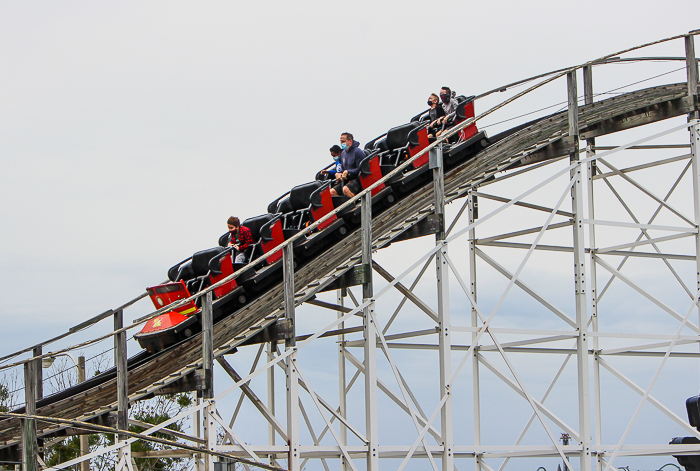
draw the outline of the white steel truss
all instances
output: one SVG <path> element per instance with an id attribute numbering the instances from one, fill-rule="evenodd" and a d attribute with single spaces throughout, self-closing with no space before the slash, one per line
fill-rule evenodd
<path id="1" fill-rule="evenodd" d="M 645 403 L 652 405 L 686 434 L 700 436 L 679 413 L 684 403 L 665 404 L 651 392 L 668 361 L 675 357 L 699 359 L 698 352 L 678 347 L 698 345 L 698 326 L 689 319 L 697 309 L 699 291 L 691 292 L 686 270 L 673 265 L 670 260 L 695 261 L 697 255 L 691 252 L 668 253 L 667 245 L 697 237 L 697 227 L 681 225 L 683 217 L 664 203 L 687 178 L 689 163 L 682 165 L 669 191 L 660 202 L 641 189 L 658 208 L 643 225 L 618 193 L 599 198 L 592 182 L 614 189 L 616 172 L 599 179 L 583 178 L 601 157 L 590 152 L 566 165 L 551 163 L 551 174 L 515 197 L 506 197 L 488 212 L 464 220 L 462 225 L 456 219 L 471 213 L 480 190 L 474 189 L 461 210 L 445 224 L 451 228 L 399 275 L 395 276 L 374 260 L 374 270 L 387 284 L 374 283 L 378 294 L 358 300 L 350 288 L 347 294 L 355 308 L 345 308 L 346 298 L 339 290 L 327 304 L 338 308 L 335 320 L 297 344 L 297 362 L 302 362 L 302 349 L 335 350 L 341 356 L 334 373 L 338 378 L 338 397 L 324 399 L 301 363 L 296 364 L 300 381 L 316 411 L 301 408 L 305 423 L 289 426 L 304 427 L 309 443 L 300 445 L 300 467 L 309 468 L 315 461 L 326 470 L 338 466 L 355 469 L 376 467 L 367 427 L 373 417 L 382 425 L 384 408 L 378 407 L 376 415 L 366 413 L 378 399 L 372 399 L 353 414 L 349 401 L 351 391 L 362 375 L 372 386 L 371 390 L 399 407 L 416 430 L 413 439 L 402 444 L 392 443 L 392 432 L 380 432 L 377 457 L 385 468 L 410 469 L 414 457 L 436 470 L 448 463 L 451 470 L 465 466 L 458 463 L 467 457 L 483 469 L 505 470 L 513 459 L 558 456 L 573 470 L 598 464 L 599 469 L 614 467 L 618 457 L 664 455 L 686 450 L 657 441 L 656 445 L 628 444 L 628 437 Z M 558 240 L 572 237 L 561 232 L 572 225 L 583 243 L 581 250 L 584 266 L 591 270 L 589 292 L 583 291 L 582 317 L 577 320 L 575 307 L 560 307 L 557 292 L 533 286 L 524 272 L 536 252 L 553 248 L 542 241 L 555 232 Z M 676 327 L 668 332 L 600 332 L 598 283 L 608 286 L 609 280 L 617 280 L 610 286 L 628 286 Z M 512 443 L 480 444 L 473 433 L 469 444 L 457 438 L 473 427 L 481 431 L 495 426 L 483 418 L 489 392 L 482 380 L 488 372 L 518 395 L 531 415 L 513 427 L 518 433 Z M 600 436 L 606 424 L 600 401 L 606 394 L 601 381 L 601 367 L 641 398 L 617 443 L 605 446 Z M 502 212 L 519 207 L 539 191 L 551 189 L 555 197 L 541 225 L 507 237 L 486 233 L 483 239 L 474 235 Z M 613 261 L 648 254 L 660 257 L 639 257 L 667 267 L 657 275 L 672 281 L 690 295 L 682 311 L 667 303 Z M 588 383 L 591 409 L 583 408 L 590 420 L 587 431 L 560 402 L 547 406 L 573 359 L 591 378 L 579 371 L 575 384 Z M 540 314 L 547 313 L 556 326 L 523 328 L 498 325 L 499 317 L 514 288 L 535 301 Z M 438 351 L 430 367 L 442 372 L 441 358 L 453 358 L 434 400 L 425 399 L 424 385 L 412 383 L 416 368 L 395 356 L 407 352 Z M 543 390 L 529 378 L 528 368 L 513 360 L 524 355 L 559 356 L 562 360 Z M 661 358 L 645 388 L 610 361 L 616 357 Z M 476 267 L 489 268 L 507 280 L 499 295 L 489 301 L 476 301 Z M 699 124 L 695 121 L 675 126 L 603 153 L 604 162 L 626 155 L 624 149 L 668 136 L 698 131 Z M 457 413 L 472 412 L 468 426 L 455 424 L 454 386 L 462 376 L 470 379 L 460 385 L 472 384 L 472 405 L 460 404 Z M 629 241 L 598 248 L 590 243 L 599 225 L 629 229 L 622 238 Z M 251 446 L 257 457 L 282 464 L 289 448 L 270 442 Z M 617 201 L 631 220 L 597 220 L 591 208 Z M 475 315 L 447 323 L 449 306 L 461 297 Z M 529 242 L 498 247 L 502 260 L 486 251 L 493 241 L 535 235 Z M 435 291 L 428 295 L 418 287 L 426 282 L 429 264 L 436 263 Z M 252 452 L 236 445 L 222 445 L 217 450 L 252 458 Z M 522 445 L 530 430 L 539 428 L 544 442 Z M 582 186 L 578 198 L 590 204 L 567 208 L 577 183 Z M 659 213 L 682 220 L 669 225 L 653 224 Z M 579 215 L 575 224 L 555 222 L 561 213 Z M 632 343 L 614 348 L 601 346 L 603 339 Z M 575 249 L 562 243 L 555 247 L 569 258 Z M 558 434 L 565 433 L 577 444 L 561 445 Z M 466 246 L 468 255 L 466 269 L 458 258 Z M 402 323 L 402 314 L 411 306 L 411 322 Z M 457 334 L 469 334 L 469 343 L 453 340 Z M 272 361 L 281 361 L 284 354 L 273 348 Z M 395 293 L 402 295 L 385 305 L 382 299 Z M 350 326 L 356 325 L 362 315 L 362 335 Z M 343 332 L 334 337 L 320 337 L 334 329 Z M 568 404 L 578 412 L 582 397 Z M 441 283 L 453 287 L 446 289 L 440 304 Z M 449 247 L 459 247 L 458 256 L 448 253 Z M 228 389 L 232 390 L 246 381 L 245 377 Z M 387 367 L 381 374 L 379 355 Z M 297 307 L 297 316 L 311 308 Z M 395 436 L 410 435 L 404 427 Z M 257 372 L 274 367 L 271 362 Z M 267 387 L 277 385 L 268 378 Z M 495 181 L 489 191 L 499 188 Z M 376 339 L 366 337 L 373 331 Z"/>
<path id="2" fill-rule="evenodd" d="M 116 444 L 48 469 L 62 469 L 105 453 L 118 452 L 117 469 L 134 469 L 130 444 L 191 415 L 192 433 L 175 435 L 194 444 L 182 447 L 194 457 L 197 470 L 214 471 L 215 461 L 236 458 L 244 465 L 278 469 L 402 470 L 428 466 L 435 471 L 514 469 L 518 461 L 549 467 L 562 462 L 569 469 L 608 471 L 625 458 L 700 453 L 699 445 L 666 445 L 674 432 L 700 437 L 682 415 L 687 389 L 697 392 L 700 333 L 700 155 L 700 116 L 691 113 L 686 122 L 663 121 L 624 144 L 597 149 L 595 138 L 579 144 L 577 70 L 565 71 L 568 100 L 568 135 L 573 144 L 568 160 L 558 158 L 513 170 L 468 188 L 462 200 L 446 195 L 441 146 L 429 150 L 433 181 L 432 211 L 442 222 L 435 235 L 385 246 L 372 236 L 371 192 L 361 193 L 362 228 L 350 237 L 360 237 L 362 249 L 355 262 L 365 268 L 362 286 L 317 294 L 309 300 L 295 283 L 293 244 L 283 246 L 284 302 L 280 309 L 294 333 L 284 341 L 239 348 L 235 355 L 215 355 L 206 315 L 211 313 L 211 290 L 204 298 L 203 367 L 206 385 L 202 400 L 190 409 L 139 434 L 125 432 L 127 389 L 120 386 L 118 428 L 123 432 Z M 697 70 L 692 35 L 686 35 L 689 94 L 697 96 Z M 669 373 L 694 384 L 688 388 L 659 388 Z M 585 104 L 593 101 L 590 63 L 583 71 Z M 41 420 L 27 400 L 26 431 Z M 63 424 L 103 432 L 105 427 L 65 420 Z M 115 316 L 115 342 L 125 342 L 124 328 Z M 689 153 L 669 155 L 680 146 Z"/>

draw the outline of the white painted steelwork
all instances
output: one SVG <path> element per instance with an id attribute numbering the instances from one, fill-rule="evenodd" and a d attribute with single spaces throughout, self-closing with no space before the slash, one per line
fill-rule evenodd
<path id="1" fill-rule="evenodd" d="M 445 219 L 433 243 L 398 242 L 381 253 L 399 252 L 394 261 L 400 274 L 396 276 L 373 260 L 378 241 L 372 239 L 371 188 L 356 196 L 361 205 L 361 265 L 365 268 L 360 302 L 351 290 L 334 292 L 336 316 L 307 338 L 298 338 L 300 313 L 322 308 L 299 304 L 301 287 L 295 287 L 292 240 L 282 246 L 285 293 L 283 312 L 294 334 L 286 339 L 284 352 L 271 343 L 261 346 L 248 375 L 217 376 L 218 394 L 205 394 L 204 400 L 177 416 L 140 434 L 126 434 L 116 444 L 48 469 L 60 469 L 108 452 L 119 452 L 118 470 L 133 468 L 128 445 L 191 415 L 196 439 L 203 424 L 204 445 L 196 452 L 204 462 L 195 466 L 211 471 L 216 457 L 230 456 L 247 460 L 244 466 L 290 469 L 415 469 L 430 466 L 434 471 L 460 469 L 465 460 L 472 460 L 476 471 L 516 469 L 517 459 L 561 460 L 571 469 L 590 471 L 595 461 L 598 471 L 614 469 L 620 457 L 667 456 L 680 453 L 700 453 L 700 445 L 667 446 L 669 438 L 653 437 L 653 443 L 627 443 L 644 406 L 649 404 L 682 433 L 700 437 L 680 414 L 682 406 L 667 403 L 652 393 L 670 359 L 692 359 L 696 370 L 700 353 L 676 347 L 700 343 L 698 299 L 700 292 L 700 167 L 698 152 L 700 129 L 696 112 L 683 124 L 666 121 L 662 130 L 598 154 L 594 138 L 579 150 L 577 67 L 542 81 L 565 77 L 569 115 L 568 137 L 574 142 L 568 160 L 554 159 L 513 170 L 465 191 L 466 200 L 459 211 L 445 211 L 445 204 L 455 199 L 445 195 L 441 141 L 432 146 L 434 197 L 432 212 Z M 619 286 L 642 297 L 647 309 L 663 314 L 667 332 L 605 331 L 600 300 Z M 603 401 L 612 394 L 602 380 L 607 373 L 640 398 L 620 435 L 611 441 Z M 556 253 L 567 267 L 573 289 L 568 306 L 559 292 L 533 280 L 530 271 L 536 253 Z M 515 423 L 499 424 L 520 432 L 510 441 L 485 440 L 494 427 L 490 388 L 495 384 L 514 394 L 513 403 L 526 413 Z M 679 287 L 687 296 L 682 303 L 670 302 L 624 267 L 628 260 L 664 263 L 657 282 Z M 665 154 L 629 168 L 618 162 L 630 152 L 676 149 L 678 144 L 668 144 L 661 138 L 690 135 L 690 155 L 669 157 Z M 516 291 L 535 306 L 543 326 L 503 322 L 505 307 Z M 241 400 L 230 421 L 223 418 L 227 396 L 243 388 L 260 413 L 256 424 L 237 421 Z M 324 397 L 329 389 L 305 362 L 309 349 L 317 356 L 331 358 L 337 370 L 323 372 L 337 377 L 338 401 Z M 613 361 L 620 358 L 654 359 L 647 367 L 654 375 L 646 386 Z M 680 170 L 669 190 L 637 177 L 645 171 L 672 168 L 678 162 Z M 684 38 L 688 60 L 689 94 L 697 96 L 697 65 L 692 34 Z M 565 407 L 551 400 L 571 369 L 575 369 L 575 393 Z M 542 384 L 530 377 L 530 364 L 562 359 Z M 593 103 L 592 61 L 583 67 L 585 103 Z M 253 393 L 254 378 L 265 377 L 267 407 Z M 210 336 L 204 336 L 205 369 L 212 368 L 214 347 Z M 646 201 L 653 214 L 642 217 L 631 194 Z M 276 402 L 285 399 L 286 429 L 280 424 Z M 434 261 L 435 283 L 421 283 Z M 250 440 L 256 425 L 263 429 L 259 444 Z M 205 291 L 204 311 L 211 310 L 211 290 Z M 563 446 L 558 438 L 563 431 L 575 442 Z M 275 381 L 276 366 L 285 372 L 285 383 Z M 613 202 L 622 208 L 617 214 L 604 215 Z M 494 280 L 502 276 L 506 281 L 495 295 Z M 543 190 L 550 196 L 545 206 L 536 198 Z M 693 263 L 693 277 L 689 277 L 682 263 Z M 389 421 L 405 413 L 395 431 Z M 695 243 L 691 251 L 683 243 L 691 236 Z M 266 347 L 265 365 L 256 366 Z M 371 276 L 370 266 L 386 281 Z M 516 211 L 532 211 L 524 219 Z M 121 325 L 114 335 L 126 336 Z M 399 296 L 398 307 L 387 308 Z M 344 308 L 348 297 L 354 307 Z M 219 444 L 218 431 L 226 438 Z"/>

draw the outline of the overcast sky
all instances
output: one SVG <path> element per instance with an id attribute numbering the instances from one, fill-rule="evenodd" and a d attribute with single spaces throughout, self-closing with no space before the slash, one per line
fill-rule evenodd
<path id="1" fill-rule="evenodd" d="M 328 149 L 343 131 L 351 131 L 362 144 L 425 108 L 426 96 L 446 84 L 462 94 L 476 94 L 524 77 L 589 60 L 621 49 L 696 28 L 691 12 L 699 10 L 695 1 L 665 3 L 679 15 L 656 15 L 657 2 L 443 2 L 436 6 L 420 2 L 141 2 L 0 2 L 0 155 L 0 290 L 3 300 L 0 316 L 12 318 L 19 332 L 6 347 L 23 345 L 47 325 L 59 327 L 116 304 L 148 285 L 162 280 L 166 267 L 215 242 L 229 214 L 245 218 L 264 212 L 268 202 L 295 185 L 309 180 L 328 159 Z M 81 303 L 75 303 L 75 290 L 80 290 Z"/>
<path id="2" fill-rule="evenodd" d="M 215 245 L 229 215 L 245 218 L 264 213 L 269 202 L 293 186 L 313 179 L 315 172 L 328 162 L 328 148 L 337 142 L 341 132 L 351 131 L 362 144 L 423 110 L 428 94 L 447 84 L 462 95 L 477 94 L 512 81 L 586 61 L 627 47 L 697 29 L 699 8 L 696 0 L 664 2 L 638 1 L 503 1 L 385 2 L 375 0 L 348 2 L 178 2 L 0 1 L 0 313 L 3 354 L 61 332 L 85 318 L 118 305 L 164 279 L 167 268 L 198 250 Z M 679 42 L 653 52 L 682 56 Z"/>

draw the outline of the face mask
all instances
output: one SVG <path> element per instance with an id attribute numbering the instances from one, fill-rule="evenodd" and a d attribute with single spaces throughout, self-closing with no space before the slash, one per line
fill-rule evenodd
<path id="1" fill-rule="evenodd" d="M 340 146 L 342 150 L 347 150 L 348 148 L 348 147 L 347 143 L 341 143 Z"/>
<path id="2" fill-rule="evenodd" d="M 428 106 L 432 107 L 433 103 L 432 101 L 429 101 L 427 102 Z"/>
<path id="3" fill-rule="evenodd" d="M 334 161 L 338 162 L 337 161 L 339 160 L 339 156 L 334 156 L 336 155 L 332 156 Z"/>
<path id="4" fill-rule="evenodd" d="M 447 103 L 449 100 L 449 95 L 445 94 L 441 94 L 440 96 L 443 102 Z"/>

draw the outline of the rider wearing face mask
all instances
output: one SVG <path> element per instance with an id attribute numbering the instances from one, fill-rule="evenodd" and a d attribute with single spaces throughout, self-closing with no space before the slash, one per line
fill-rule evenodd
<path id="1" fill-rule="evenodd" d="M 458 104 L 457 100 L 452 96 L 452 92 L 450 88 L 443 86 L 440 91 L 440 98 L 442 103 L 442 107 L 446 115 L 449 115 L 455 112 Z"/>
<path id="2" fill-rule="evenodd" d="M 340 163 L 342 167 L 342 173 L 336 175 L 336 184 L 331 191 L 338 195 L 342 194 L 348 197 L 352 197 L 360 191 L 361 187 L 358 178 L 361 162 L 366 156 L 363 150 L 359 148 L 360 143 L 354 140 L 352 133 L 341 133 L 340 142 L 340 146 L 342 150 L 340 157 Z"/>
<path id="3" fill-rule="evenodd" d="M 341 147 L 338 145 L 333 145 L 330 149 L 330 153 L 333 160 L 334 160 L 334 164 L 329 168 L 321 171 L 321 175 L 327 175 L 329 179 L 334 180 L 336 179 L 336 175 L 341 175 L 343 172 L 342 165 L 340 161 L 340 155 L 342 151 Z M 331 194 L 334 196 L 338 196 L 334 189 L 331 189 Z"/>
<path id="4" fill-rule="evenodd" d="M 433 93 L 429 96 L 428 103 L 429 108 L 430 106 L 429 115 L 429 119 L 430 123 L 428 127 L 428 136 L 430 139 L 434 138 L 438 130 L 438 126 L 441 126 L 445 113 L 442 106 L 438 106 L 439 100 L 438 96 Z"/>

